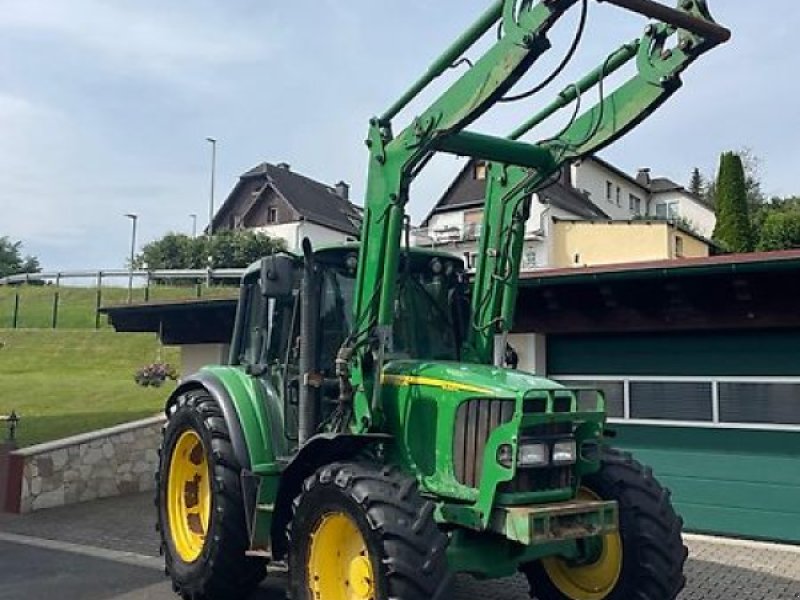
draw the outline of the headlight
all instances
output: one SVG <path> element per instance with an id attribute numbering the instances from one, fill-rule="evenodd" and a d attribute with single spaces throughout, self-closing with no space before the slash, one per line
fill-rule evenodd
<path id="1" fill-rule="evenodd" d="M 523 467 L 540 467 L 545 466 L 549 463 L 548 454 L 548 449 L 547 445 L 541 443 L 523 444 L 520 445 L 518 453 L 518 466 Z"/>
<path id="2" fill-rule="evenodd" d="M 555 443 L 553 447 L 552 462 L 556 465 L 574 464 L 577 460 L 577 450 L 575 440 L 566 440 Z"/>

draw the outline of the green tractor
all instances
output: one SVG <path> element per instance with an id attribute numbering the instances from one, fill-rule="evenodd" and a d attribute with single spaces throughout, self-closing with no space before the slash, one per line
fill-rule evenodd
<path id="1" fill-rule="evenodd" d="M 267 563 L 288 563 L 289 596 L 294 600 L 445 600 L 453 573 L 496 579 L 524 572 L 531 584 L 531 595 L 542 600 L 673 600 L 685 584 L 681 521 L 652 473 L 623 452 L 609 448 L 604 395 L 594 390 L 570 389 L 537 376 L 503 367 L 495 357 L 512 326 L 523 243 L 532 195 L 569 163 L 614 142 L 655 110 L 681 86 L 680 74 L 700 55 L 727 40 L 731 34 L 713 21 L 704 0 L 681 0 L 676 10 L 648 0 L 605 0 L 654 19 L 641 38 L 622 46 L 504 139 L 465 130 L 497 102 L 514 99 L 511 89 L 549 47 L 548 31 L 569 8 L 581 4 L 581 35 L 589 0 L 497 0 L 393 107 L 370 123 L 368 186 L 361 243 L 314 250 L 306 239 L 301 252 L 270 255 L 249 269 L 243 279 L 228 366 L 210 366 L 184 380 L 168 401 L 157 489 L 158 523 L 167 570 L 176 592 L 189 600 L 245 598 L 267 574 Z M 488 162 L 485 215 L 476 272 L 468 277 L 460 260 L 448 254 L 408 247 L 406 210 L 411 182 L 438 152 L 467 156 Z M 391 122 L 429 84 L 453 66 L 465 65 L 463 74 L 432 105 L 396 135 Z M 552 115 L 573 105 L 573 116 L 558 134 L 532 144 L 519 139 Z M 475 63 L 460 59 L 488 33 L 492 46 Z M 613 91 L 605 80 L 630 63 L 635 73 Z M 588 91 L 599 88 L 600 100 L 584 111 Z"/>

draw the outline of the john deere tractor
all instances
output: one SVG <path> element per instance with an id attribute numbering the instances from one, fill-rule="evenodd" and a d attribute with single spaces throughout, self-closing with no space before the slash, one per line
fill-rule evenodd
<path id="1" fill-rule="evenodd" d="M 166 567 L 177 593 L 191 600 L 244 598 L 266 577 L 268 563 L 288 563 L 289 596 L 294 600 L 423 600 L 448 598 L 448 583 L 455 572 L 493 579 L 522 573 L 530 580 L 532 596 L 544 600 L 673 600 L 684 585 L 681 521 L 671 506 L 669 493 L 630 455 L 610 448 L 604 397 L 598 391 L 567 388 L 535 375 L 504 368 L 496 358 L 513 323 L 525 229 L 533 193 L 553 180 L 566 165 L 614 142 L 648 116 L 681 87 L 680 74 L 700 55 L 729 39 L 730 32 L 713 21 L 704 0 L 681 0 L 676 9 L 648 0 L 604 0 L 652 19 L 641 36 L 607 55 L 596 69 L 569 86 L 504 139 L 465 129 L 498 103 L 535 95 L 540 89 L 515 94 L 511 89 L 550 47 L 548 32 L 568 10 L 580 4 L 580 28 L 569 53 L 545 84 L 556 78 L 580 42 L 589 0 L 497 0 L 392 107 L 369 124 L 369 174 L 360 244 L 314 249 L 306 239 L 301 251 L 267 256 L 244 274 L 228 365 L 207 367 L 185 379 L 168 400 L 157 492 L 158 521 Z M 476 272 L 468 277 L 461 261 L 449 254 L 409 247 L 405 209 L 412 181 L 437 152 L 465 156 L 488 163 L 486 200 Z M 453 85 L 402 130 L 394 128 L 396 118 L 424 89 L 452 67 L 462 70 Z M 571 117 L 560 131 L 533 143 L 520 138 L 564 109 Z M 463 57 L 479 40 L 491 37 L 488 50 L 473 62 Z M 610 90 L 610 76 L 623 82 Z"/>

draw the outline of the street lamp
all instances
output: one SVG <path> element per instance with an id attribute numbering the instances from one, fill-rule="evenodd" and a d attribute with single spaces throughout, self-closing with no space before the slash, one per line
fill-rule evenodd
<path id="1" fill-rule="evenodd" d="M 208 232 L 208 243 L 209 252 L 207 266 L 207 272 L 206 285 L 210 288 L 212 281 L 212 272 L 213 258 L 211 248 L 211 242 L 213 235 L 214 204 L 215 190 L 216 153 L 217 139 L 208 136 L 205 140 L 211 144 L 211 166 L 210 189 L 209 215 Z"/>
<path id="2" fill-rule="evenodd" d="M 196 239 L 197 218 L 197 214 L 193 213 L 189 215 L 192 220 L 192 239 Z"/>
<path id="3" fill-rule="evenodd" d="M 132 304 L 133 292 L 134 262 L 135 258 L 136 240 L 138 215 L 131 213 L 123 215 L 130 219 L 132 224 L 131 246 L 130 255 L 129 275 L 128 296 L 128 304 Z"/>
<path id="4" fill-rule="evenodd" d="M 213 227 L 214 209 L 215 193 L 216 149 L 217 139 L 208 136 L 205 140 L 211 144 L 211 163 L 210 186 L 209 220 L 208 234 L 210 238 L 213 234 Z"/>

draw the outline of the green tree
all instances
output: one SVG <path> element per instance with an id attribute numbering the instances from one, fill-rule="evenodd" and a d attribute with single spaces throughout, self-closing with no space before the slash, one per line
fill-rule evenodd
<path id="1" fill-rule="evenodd" d="M 743 164 L 746 194 L 748 206 L 753 210 L 765 203 L 767 199 L 762 189 L 762 180 L 761 171 L 762 161 L 750 148 L 745 148 L 737 152 Z M 702 197 L 712 206 L 716 206 L 717 200 L 717 180 L 713 177 L 709 177 L 703 189 Z"/>
<path id="2" fill-rule="evenodd" d="M 147 244 L 143 247 L 142 251 L 135 259 L 134 266 L 138 268 L 146 268 L 152 270 L 167 270 L 197 268 L 191 261 L 192 251 L 195 240 L 183 234 L 173 233 L 168 233 L 163 238 Z"/>
<path id="3" fill-rule="evenodd" d="M 39 260 L 33 256 L 22 256 L 22 243 L 19 241 L 13 242 L 7 237 L 0 237 L 0 277 L 30 273 L 37 273 L 41 271 Z"/>
<path id="4" fill-rule="evenodd" d="M 800 210 L 773 210 L 766 216 L 761 227 L 757 249 L 761 251 L 771 251 L 795 249 L 800 248 Z"/>
<path id="5" fill-rule="evenodd" d="M 691 193 L 697 196 L 702 196 L 706 187 L 704 178 L 701 173 L 699 168 L 695 167 L 692 172 L 690 180 L 689 189 Z"/>
<path id="6" fill-rule="evenodd" d="M 212 257 L 212 267 L 217 268 L 243 268 L 262 257 L 286 248 L 283 240 L 276 240 L 265 235 L 248 230 L 224 231 L 214 235 L 210 242 L 207 237 L 192 238 L 183 234 L 169 233 L 162 238 L 144 246 L 141 253 L 136 257 L 135 267 L 153 270 L 200 269 L 208 267 L 208 256 Z"/>
<path id="7" fill-rule="evenodd" d="M 753 231 L 749 213 L 744 167 L 741 157 L 737 153 L 729 152 L 721 156 L 719 173 L 716 183 L 716 195 L 717 223 L 714 233 L 713 238 L 721 247 L 730 252 L 751 252 L 754 247 Z"/>

